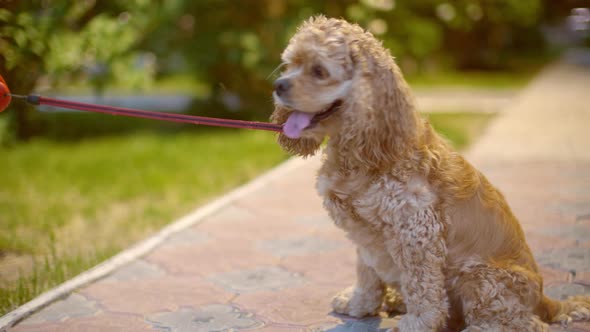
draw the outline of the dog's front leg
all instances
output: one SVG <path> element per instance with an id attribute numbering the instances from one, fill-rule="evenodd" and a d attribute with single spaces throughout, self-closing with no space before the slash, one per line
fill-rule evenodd
<path id="1" fill-rule="evenodd" d="M 400 221 L 386 231 L 388 236 L 387 248 L 389 252 L 402 268 L 401 281 L 401 290 L 408 313 L 402 317 L 397 328 L 402 332 L 439 331 L 445 324 L 448 314 L 448 300 L 444 284 L 445 279 L 443 271 L 446 257 L 446 247 L 443 235 L 444 226 L 433 208 L 425 208 L 415 213 L 404 221 Z"/>
<path id="2" fill-rule="evenodd" d="M 373 315 L 377 314 L 382 304 L 385 290 L 385 286 L 374 269 L 366 264 L 363 259 L 363 255 L 358 254 L 360 249 L 357 248 L 357 281 L 355 285 L 345 289 L 333 298 L 332 305 L 334 312 L 355 317 L 362 317 L 368 315 Z"/>

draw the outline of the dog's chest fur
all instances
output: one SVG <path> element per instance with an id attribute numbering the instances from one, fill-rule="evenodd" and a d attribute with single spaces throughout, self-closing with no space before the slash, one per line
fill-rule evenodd
<path id="1" fill-rule="evenodd" d="M 388 283 L 397 283 L 399 276 L 399 264 L 386 249 L 385 241 L 396 241 L 395 236 L 396 231 L 407 221 L 409 216 L 420 210 L 432 207 L 435 203 L 436 197 L 425 179 L 419 176 L 392 174 L 373 175 L 361 174 L 355 171 L 345 172 L 333 172 L 329 164 L 320 169 L 316 186 L 319 194 L 323 197 L 324 206 L 337 226 L 345 231 L 350 239 L 358 246 L 359 259 L 375 269 L 382 280 Z"/>

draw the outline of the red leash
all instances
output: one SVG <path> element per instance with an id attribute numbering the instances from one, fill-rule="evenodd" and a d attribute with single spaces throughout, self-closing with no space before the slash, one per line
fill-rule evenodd
<path id="1" fill-rule="evenodd" d="M 7 86 L 0 76 L 0 113 L 10 104 L 11 97 L 23 99 L 29 103 L 35 105 L 45 105 L 63 108 L 107 114 L 151 119 L 174 122 L 189 123 L 201 125 L 223 127 L 252 129 L 278 132 L 282 132 L 284 126 L 277 124 L 262 122 L 215 118 L 173 113 L 158 112 L 118 107 L 77 102 L 51 98 L 35 95 L 24 96 L 11 94 Z"/>
<path id="2" fill-rule="evenodd" d="M 214 118 L 181 114 L 150 111 L 102 105 L 91 104 L 44 97 L 35 95 L 23 96 L 27 102 L 36 105 L 47 105 L 61 108 L 72 109 L 91 112 L 132 117 L 145 118 L 166 121 L 188 123 L 211 126 L 237 128 L 241 128 L 281 132 L 282 130 L 282 125 L 269 123 L 228 119 Z"/>

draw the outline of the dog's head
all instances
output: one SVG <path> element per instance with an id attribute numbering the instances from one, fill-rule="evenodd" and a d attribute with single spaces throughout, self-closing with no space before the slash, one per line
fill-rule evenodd
<path id="1" fill-rule="evenodd" d="M 405 107 L 411 103 L 400 89 L 406 86 L 391 56 L 373 36 L 360 27 L 338 19 L 329 19 L 319 15 L 304 22 L 290 41 L 282 56 L 284 70 L 281 75 L 275 82 L 273 95 L 276 107 L 272 117 L 273 122 L 284 124 L 284 131 L 279 137 L 279 143 L 289 152 L 305 156 L 315 153 L 326 136 L 337 137 L 349 144 L 359 144 L 357 151 L 365 150 L 370 145 L 378 146 L 384 143 L 375 141 L 389 137 L 387 133 L 378 131 L 388 130 L 387 125 L 397 121 L 399 126 L 403 126 L 403 119 L 396 119 L 396 108 Z"/>

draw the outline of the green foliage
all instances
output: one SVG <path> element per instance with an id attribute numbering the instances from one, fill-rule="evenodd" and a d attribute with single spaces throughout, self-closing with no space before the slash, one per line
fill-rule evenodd
<path id="1" fill-rule="evenodd" d="M 108 84 L 119 81 L 138 88 L 149 84 L 155 72 L 155 62 L 148 52 L 142 48 L 141 44 L 148 35 L 168 18 L 177 14 L 178 7 L 170 4 L 178 4 L 178 0 L 164 3 L 146 1 L 115 1 L 105 2 L 83 1 L 30 1 L 0 1 L 0 47 L 3 55 L 0 59 L 0 72 L 9 84 L 14 93 L 27 94 L 40 84 L 56 88 L 63 84 L 83 80 L 91 82 L 98 94 Z M 18 138 L 24 139 L 34 135 L 38 129 L 37 116 L 28 108 L 16 105 L 11 127 Z"/>
<path id="2" fill-rule="evenodd" d="M 215 114 L 218 110 L 238 118 L 267 118 L 272 105 L 270 94 L 282 51 L 300 23 L 312 15 L 323 14 L 333 17 L 341 17 L 357 23 L 371 31 L 390 49 L 406 75 L 414 76 L 458 69 L 507 71 L 520 69 L 512 60 L 515 54 L 529 55 L 543 48 L 538 28 L 543 18 L 543 8 L 549 5 L 539 0 L 418 0 L 343 0 L 338 2 L 306 0 L 232 0 L 106 1 L 25 0 L 21 1 L 0 2 L 0 47 L 3 51 L 0 61 L 0 69 L 14 92 L 25 94 L 35 89 L 69 87 L 78 82 L 93 86 L 96 93 L 102 93 L 107 86 L 128 87 L 132 90 L 150 88 L 154 75 L 161 77 L 187 73 L 196 78 L 207 93 L 207 100 L 198 102 L 200 113 Z M 22 106 L 13 116 L 10 128 L 21 138 L 42 135 L 43 131 L 36 115 Z"/>
<path id="3" fill-rule="evenodd" d="M 130 74 L 141 73 L 143 81 L 150 79 L 154 69 L 147 66 L 142 67 L 131 65 L 133 60 L 137 60 L 143 39 L 170 15 L 176 15 L 176 9 L 146 1 L 118 1 L 98 3 L 91 1 L 30 1 L 4 2 L 0 4 L 7 8 L 0 8 L 0 47 L 3 51 L 4 58 L 0 63 L 3 74 L 8 75 L 17 68 L 25 71 L 17 73 L 22 76 L 27 73 L 27 65 L 39 66 L 37 78 L 42 76 L 50 86 L 59 86 L 60 82 L 80 78 L 91 80 L 100 75 L 109 76 L 109 82 L 123 79 Z M 93 72 L 103 70 L 104 74 Z"/>
<path id="4" fill-rule="evenodd" d="M 507 59 L 523 45 L 520 34 L 530 39 L 526 47 L 537 50 L 542 46 L 541 40 L 533 38 L 541 15 L 541 0 L 501 0 L 495 1 L 473 0 L 452 1 L 435 0 L 405 1 L 379 0 L 339 1 L 337 5 L 331 2 L 295 0 L 241 1 L 218 0 L 212 1 L 184 2 L 183 14 L 178 24 L 165 27 L 175 32 L 161 32 L 174 38 L 169 41 L 186 60 L 194 76 L 211 86 L 214 109 L 218 109 L 219 102 L 229 98 L 240 99 L 235 111 L 245 113 L 245 117 L 266 114 L 271 106 L 270 94 L 272 81 L 277 76 L 270 75 L 280 62 L 279 55 L 301 21 L 316 13 L 334 17 L 343 17 L 359 24 L 376 34 L 392 52 L 406 73 L 415 75 L 450 66 L 483 70 L 513 68 Z M 165 62 L 166 52 L 162 50 L 160 58 Z"/>
<path id="5" fill-rule="evenodd" d="M 452 112 L 444 113 L 431 113 L 426 115 L 433 128 L 450 141 L 455 148 L 462 150 L 466 148 L 473 142 L 483 133 L 489 122 L 496 114 L 465 112 Z"/>

